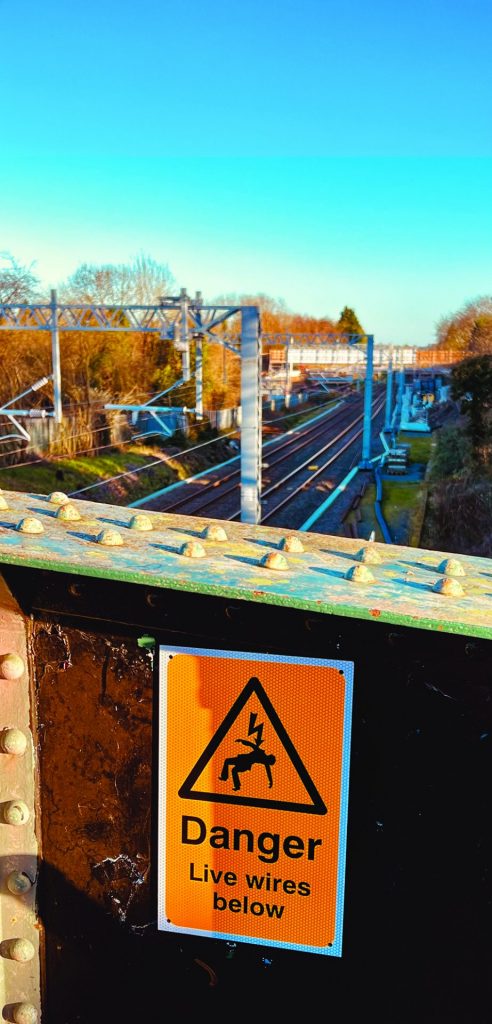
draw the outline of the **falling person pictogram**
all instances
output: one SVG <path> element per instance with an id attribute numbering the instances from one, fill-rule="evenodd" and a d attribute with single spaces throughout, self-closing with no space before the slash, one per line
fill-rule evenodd
<path id="1" fill-rule="evenodd" d="M 251 748 L 250 752 L 225 759 L 219 778 L 223 781 L 228 781 L 230 772 L 233 784 L 233 790 L 237 791 L 241 789 L 240 773 L 250 771 L 256 764 L 264 766 L 269 788 L 273 787 L 273 780 L 271 767 L 276 761 L 274 754 L 268 754 L 262 749 L 263 741 L 263 723 L 256 726 L 257 713 L 250 712 L 248 736 L 254 736 L 254 741 L 239 738 L 234 741 Z"/>

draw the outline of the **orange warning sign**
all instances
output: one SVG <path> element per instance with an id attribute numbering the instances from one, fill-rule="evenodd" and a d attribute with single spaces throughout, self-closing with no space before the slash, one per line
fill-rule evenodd
<path id="1" fill-rule="evenodd" d="M 340 956 L 343 902 L 353 663 L 171 647 L 160 648 L 161 690 L 159 848 L 159 928 Z"/>

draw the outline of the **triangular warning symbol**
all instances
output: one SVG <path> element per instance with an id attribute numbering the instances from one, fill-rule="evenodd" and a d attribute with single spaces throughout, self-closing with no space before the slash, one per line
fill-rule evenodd
<path id="1" fill-rule="evenodd" d="M 238 697 L 179 790 L 178 794 L 181 798 L 268 808 L 325 815 L 327 809 L 302 760 L 258 678 L 252 677 Z M 212 761 L 221 768 L 214 773 L 220 782 L 215 791 L 207 791 L 200 786 L 200 778 Z M 278 791 L 276 761 L 279 768 L 283 762 L 284 791 L 281 799 L 274 799 L 274 793 Z M 245 774 L 254 778 L 254 785 L 248 785 L 243 782 Z M 286 788 L 295 793 L 295 799 L 287 799 Z M 265 796 L 259 795 L 264 790 Z"/>

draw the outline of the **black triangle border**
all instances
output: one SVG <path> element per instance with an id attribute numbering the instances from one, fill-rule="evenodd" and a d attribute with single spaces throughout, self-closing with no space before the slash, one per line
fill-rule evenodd
<path id="1" fill-rule="evenodd" d="M 232 706 L 193 768 L 178 791 L 178 797 L 185 799 L 192 799 L 211 802 L 235 804 L 323 815 L 327 813 L 327 808 L 302 761 L 265 690 L 257 677 L 252 676 Z M 192 789 L 204 769 L 253 693 L 257 696 L 288 756 L 312 801 L 306 804 L 283 801 L 278 801 L 225 794 L 197 792 Z"/>

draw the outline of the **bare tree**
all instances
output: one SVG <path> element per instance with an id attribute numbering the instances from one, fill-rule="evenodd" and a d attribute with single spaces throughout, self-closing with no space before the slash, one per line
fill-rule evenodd
<path id="1" fill-rule="evenodd" d="M 36 290 L 39 283 L 32 271 L 32 264 L 28 267 L 19 264 L 10 253 L 0 253 L 0 302 L 6 304 L 21 304 L 31 302 L 36 296 Z"/>
<path id="2" fill-rule="evenodd" d="M 160 296 L 170 294 L 175 283 L 168 266 L 157 261 L 141 252 L 130 264 L 113 264 L 97 265 L 84 263 L 59 287 L 59 294 L 62 301 L 114 305 L 147 305 L 156 303 Z"/>
<path id="3" fill-rule="evenodd" d="M 470 336 L 468 351 L 472 355 L 492 354 L 492 314 L 479 316 L 475 319 Z"/>
<path id="4" fill-rule="evenodd" d="M 490 351 L 489 341 L 492 324 L 492 296 L 482 296 L 466 304 L 455 313 L 441 319 L 436 325 L 437 344 L 439 348 L 454 349 L 467 353 L 479 354 Z"/>

